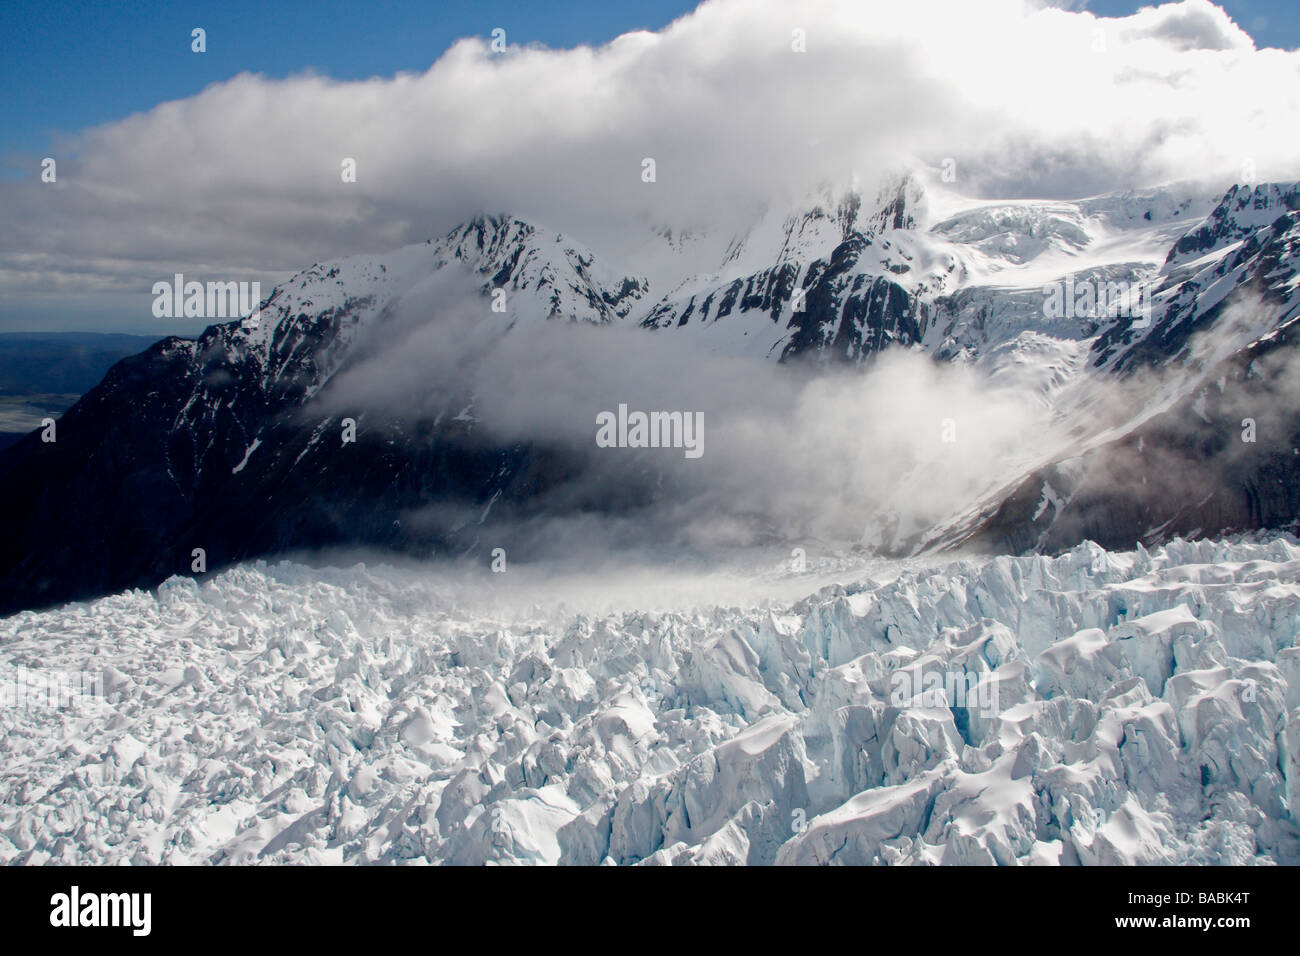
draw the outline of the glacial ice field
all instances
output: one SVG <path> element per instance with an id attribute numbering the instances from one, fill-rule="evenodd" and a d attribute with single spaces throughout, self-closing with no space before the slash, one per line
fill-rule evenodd
<path id="1" fill-rule="evenodd" d="M 636 595 L 598 607 L 520 569 L 454 587 L 436 573 L 369 565 L 324 570 L 290 562 L 242 564 L 204 582 L 172 577 L 153 594 L 137 591 L 0 620 L 0 863 L 1036 864 L 1300 863 L 1300 542 L 1283 537 L 1171 543 L 1158 549 L 1114 554 L 1088 543 L 1058 557 L 995 557 L 925 564 L 791 570 L 668 597 Z"/>

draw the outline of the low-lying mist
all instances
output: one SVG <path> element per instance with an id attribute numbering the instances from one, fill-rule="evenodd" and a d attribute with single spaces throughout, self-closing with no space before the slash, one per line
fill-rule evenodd
<path id="1" fill-rule="evenodd" d="M 775 545 L 906 554 L 929 528 L 965 510 L 1035 464 L 1063 441 L 1041 396 L 1027 388 L 995 383 L 973 367 L 937 362 L 920 350 L 888 349 L 865 367 L 802 364 L 718 354 L 695 332 L 545 319 L 541 314 L 493 313 L 489 301 L 459 279 L 439 275 L 402 300 L 357 346 L 362 358 L 341 371 L 319 398 L 320 409 L 366 422 L 463 422 L 475 441 L 504 449 L 542 447 L 565 462 L 562 476 L 526 500 L 436 502 L 402 520 L 481 528 L 481 547 L 507 541 L 522 554 L 553 562 L 580 553 L 633 552 L 658 560 L 684 552 L 702 556 Z M 670 411 L 699 424 L 698 434 L 663 433 L 696 442 L 695 447 L 600 447 L 597 442 L 599 416 L 619 417 Z"/>

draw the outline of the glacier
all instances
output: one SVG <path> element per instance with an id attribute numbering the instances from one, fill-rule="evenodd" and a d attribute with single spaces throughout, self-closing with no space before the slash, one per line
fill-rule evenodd
<path id="1" fill-rule="evenodd" d="M 27 675 L 95 674 L 100 692 L 59 706 L 6 706 L 0 714 L 0 863 L 191 864 L 293 863 L 670 865 L 945 864 L 1293 864 L 1300 861 L 1300 540 L 1258 534 L 1111 553 L 1088 541 L 1059 556 L 942 557 L 896 563 L 824 555 L 798 571 L 777 560 L 737 577 L 675 592 L 670 569 L 618 600 L 583 596 L 580 578 L 553 581 L 522 568 L 469 580 L 431 566 L 244 562 L 201 582 L 174 576 L 160 586 L 0 619 L 0 687 Z M 952 700 L 953 676 L 971 697 Z"/>

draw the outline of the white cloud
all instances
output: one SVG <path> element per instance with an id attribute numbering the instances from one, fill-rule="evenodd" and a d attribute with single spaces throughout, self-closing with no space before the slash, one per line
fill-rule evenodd
<path id="1" fill-rule="evenodd" d="M 1204 0 L 1182 0 L 1115 21 L 1018 0 L 802 0 L 712 0 L 658 33 L 634 32 L 596 49 L 518 49 L 494 56 L 483 39 L 461 40 L 426 72 L 348 83 L 306 74 L 279 80 L 244 74 L 185 99 L 80 134 L 58 148 L 59 183 L 13 182 L 0 185 L 0 288 L 12 303 L 130 291 L 146 317 L 151 281 L 176 271 L 226 278 L 267 279 L 325 258 L 423 240 L 480 211 L 504 211 L 547 224 L 618 258 L 646 222 L 725 224 L 769 200 L 796 197 L 819 181 L 862 179 L 913 160 L 957 159 L 961 188 L 974 192 L 1061 195 L 1205 175 L 1237 180 L 1247 159 L 1268 179 L 1300 179 L 1293 135 L 1300 118 L 1300 52 L 1259 51 L 1223 11 Z M 342 158 L 357 159 L 359 182 L 341 183 Z M 656 159 L 658 182 L 641 182 L 641 160 Z M 790 49 L 795 28 L 807 31 L 807 53 Z"/>
<path id="2" fill-rule="evenodd" d="M 877 358 L 870 372 L 774 365 L 761 357 L 740 358 L 709 354 L 690 336 L 657 333 L 635 327 L 520 320 L 506 336 L 501 327 L 516 317 L 486 316 L 481 293 L 439 275 L 402 301 L 355 344 L 368 358 L 340 371 L 305 414 L 311 423 L 328 414 L 357 416 L 368 427 L 395 417 L 412 433 L 420 422 L 448 419 L 467 409 L 476 436 L 493 449 L 524 445 L 559 456 L 546 491 L 530 502 L 532 517 L 510 533 L 534 555 L 676 542 L 698 553 L 759 546 L 771 537 L 893 548 L 983 499 L 1070 442 L 1031 387 L 997 385 L 967 365 L 937 363 L 923 353 L 891 349 Z M 703 417 L 701 457 L 689 458 L 680 450 L 597 447 L 598 415 L 624 404 L 632 411 L 680 412 Z M 475 523 L 483 511 L 438 501 L 402 519 L 403 525 Z M 626 505 L 610 514 L 608 504 L 621 499 Z"/>
<path id="3" fill-rule="evenodd" d="M 1224 10 L 1206 0 L 1189 0 L 1182 3 L 1169 3 L 1156 7 L 1144 7 L 1126 20 L 1118 32 L 1125 40 L 1156 39 L 1177 50 L 1230 50 L 1253 51 L 1254 45 L 1248 34 L 1235 24 Z"/>

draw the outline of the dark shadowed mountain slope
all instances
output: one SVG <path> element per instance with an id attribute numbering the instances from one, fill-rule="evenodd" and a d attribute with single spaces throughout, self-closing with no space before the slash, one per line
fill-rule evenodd
<path id="1" fill-rule="evenodd" d="M 869 368 L 873 357 L 889 348 L 908 348 L 996 372 L 1034 366 L 1047 342 L 1075 361 L 1048 370 L 1044 400 L 1079 431 L 1082 454 L 1011 476 L 1003 492 L 944 533 L 918 533 L 906 547 L 964 540 L 1000 550 L 1060 549 L 1088 536 L 1115 548 L 1163 535 L 1280 525 L 1297 518 L 1296 426 L 1289 360 L 1296 308 L 1296 188 L 1240 187 L 1196 213 L 1194 201 L 1168 190 L 1050 203 L 982 204 L 935 221 L 919 188 L 906 180 L 870 205 L 854 197 L 766 220 L 728 244 L 720 262 L 684 259 L 667 292 L 601 262 L 593 252 L 557 234 L 508 217 L 480 217 L 429 243 L 313 266 L 273 290 L 258 318 L 211 326 L 196 340 L 168 339 L 120 362 L 59 420 L 53 444 L 32 433 L 0 456 L 0 613 L 157 583 L 172 573 L 190 573 L 199 548 L 209 571 L 238 560 L 307 548 L 371 545 L 416 555 L 482 553 L 529 519 L 560 514 L 627 515 L 674 492 L 653 472 L 611 469 L 576 477 L 591 463 L 543 435 L 503 442 L 475 425 L 473 399 L 431 371 L 410 381 L 398 406 L 354 412 L 338 397 L 344 383 L 386 349 L 461 312 L 492 319 L 485 350 L 523 326 L 574 323 L 677 336 L 704 355 L 765 355 L 774 375 L 782 362 Z M 1048 266 L 1075 276 L 1151 282 L 1156 287 L 1151 325 L 1120 313 L 1045 319 L 1041 277 Z M 1168 385 L 1158 408 L 1136 409 L 1116 436 L 1073 406 L 1059 380 L 1127 387 L 1154 369 Z M 1256 420 L 1256 443 L 1240 442 L 1242 417 Z M 1115 262 L 1101 258 L 1110 247 L 1124 250 Z"/>

